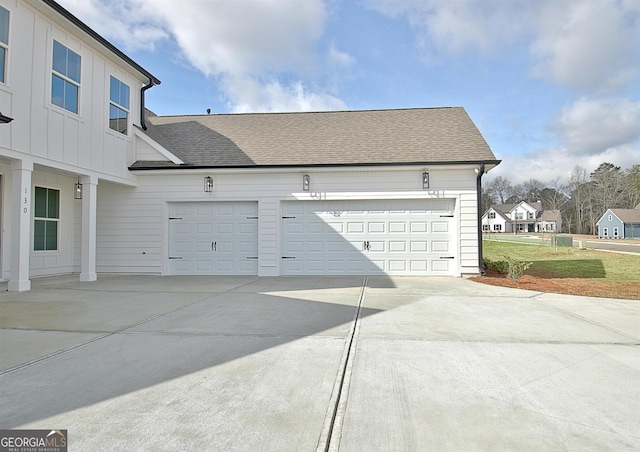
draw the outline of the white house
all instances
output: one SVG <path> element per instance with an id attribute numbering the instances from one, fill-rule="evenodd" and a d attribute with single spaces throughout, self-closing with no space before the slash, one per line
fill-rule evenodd
<path id="1" fill-rule="evenodd" d="M 560 210 L 543 210 L 541 202 L 534 202 L 530 203 L 523 201 L 513 204 L 503 204 L 491 206 L 483 215 L 481 220 L 482 224 L 482 231 L 486 233 L 492 232 L 501 233 L 546 232 L 560 232 L 562 226 Z"/>
<path id="2" fill-rule="evenodd" d="M 78 272 L 82 281 L 94 281 L 99 273 L 234 275 L 371 274 L 460 275 L 477 274 L 482 270 L 479 203 L 481 176 L 499 163 L 463 108 L 448 108 L 298 113 L 157 117 L 144 109 L 144 92 L 161 82 L 52 0 L 0 0 L 0 113 L 0 186 L 2 194 L 1 274 L 11 290 L 28 290 L 31 277 Z"/>

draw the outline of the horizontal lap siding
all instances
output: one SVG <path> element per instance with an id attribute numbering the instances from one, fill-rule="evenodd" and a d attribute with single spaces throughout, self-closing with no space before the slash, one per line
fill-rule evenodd
<path id="1" fill-rule="evenodd" d="M 479 251 L 478 246 L 477 193 L 475 190 L 471 191 L 467 190 L 461 194 L 460 201 L 460 265 L 462 274 L 474 274 L 479 273 L 478 262 L 479 264 L 478 255 Z"/>
<path id="2" fill-rule="evenodd" d="M 302 170 L 298 172 L 246 173 L 217 173 L 213 170 L 179 174 L 168 171 L 161 174 L 138 173 L 139 187 L 131 188 L 101 182 L 98 191 L 98 235 L 97 272 L 163 273 L 165 264 L 168 235 L 168 202 L 225 201 L 258 201 L 259 217 L 258 256 L 259 276 L 280 275 L 281 247 L 281 202 L 295 200 L 313 202 L 317 200 L 361 199 L 449 198 L 456 199 L 456 215 L 460 217 L 458 226 L 461 236 L 458 252 L 463 272 L 477 272 L 477 229 L 475 191 L 475 175 L 472 170 L 430 170 L 430 190 L 422 190 L 422 170 L 374 171 L 355 171 L 343 172 L 328 170 Z M 203 177 L 210 174 L 214 181 L 213 193 L 205 193 L 203 189 Z M 310 192 L 302 192 L 302 176 L 305 172 L 311 175 Z"/>

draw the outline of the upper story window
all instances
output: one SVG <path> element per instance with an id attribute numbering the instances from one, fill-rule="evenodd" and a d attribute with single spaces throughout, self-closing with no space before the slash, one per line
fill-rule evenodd
<path id="1" fill-rule="evenodd" d="M 8 55 L 8 48 L 9 26 L 9 11 L 0 6 L 0 83 L 5 83 L 6 79 L 6 70 Z"/>
<path id="2" fill-rule="evenodd" d="M 489 212 L 488 217 L 490 219 L 495 219 L 495 212 Z"/>
<path id="3" fill-rule="evenodd" d="M 80 84 L 81 66 L 81 56 L 54 40 L 53 45 L 52 79 L 51 90 L 51 103 L 74 113 L 78 113 L 78 104 Z"/>
<path id="4" fill-rule="evenodd" d="M 612 215 L 609 215 L 608 217 L 608 221 L 612 221 Z"/>
<path id="5" fill-rule="evenodd" d="M 534 219 L 534 213 L 532 212 L 528 212 L 527 215 L 528 219 Z"/>
<path id="6" fill-rule="evenodd" d="M 516 220 L 520 220 L 524 219 L 524 215 L 523 212 L 518 211 L 517 213 L 516 211 Z"/>
<path id="7" fill-rule="evenodd" d="M 110 94 L 109 117 L 109 127 L 114 130 L 126 135 L 128 127 L 129 103 L 130 91 L 129 86 L 125 84 L 116 78 L 112 76 L 110 78 Z"/>
<path id="8" fill-rule="evenodd" d="M 58 249 L 58 229 L 60 204 L 60 194 L 59 190 L 40 187 L 35 187 L 34 218 L 34 251 L 53 251 Z"/>

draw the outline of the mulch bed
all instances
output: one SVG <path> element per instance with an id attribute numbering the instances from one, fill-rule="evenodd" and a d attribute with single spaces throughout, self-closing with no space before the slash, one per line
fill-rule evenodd
<path id="1" fill-rule="evenodd" d="M 506 277 L 506 273 L 501 273 L 489 268 L 484 276 L 473 277 L 469 279 L 482 283 L 497 286 L 514 288 L 542 292 L 610 298 L 631 299 L 640 300 L 640 285 L 637 281 L 625 282 L 608 282 L 582 278 L 555 278 L 551 275 L 540 272 L 533 274 L 526 273 L 517 281 L 513 281 Z"/>

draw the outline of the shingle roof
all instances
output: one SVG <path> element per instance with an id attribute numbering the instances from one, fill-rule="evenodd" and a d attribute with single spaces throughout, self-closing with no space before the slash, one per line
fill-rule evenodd
<path id="1" fill-rule="evenodd" d="M 626 224 L 636 223 L 640 223 L 640 210 L 636 209 L 610 209 L 616 216 Z"/>
<path id="2" fill-rule="evenodd" d="M 561 214 L 560 210 L 546 210 L 541 213 L 541 214 L 539 218 L 540 221 L 558 221 L 561 216 Z"/>
<path id="3" fill-rule="evenodd" d="M 500 163 L 462 106 L 441 108 L 291 113 L 265 113 L 176 116 L 159 116 L 151 115 L 147 117 L 148 135 L 191 167 L 229 167 L 400 164 L 425 163 Z M 137 161 L 130 169 L 149 169 L 158 168 L 155 162 Z"/>

